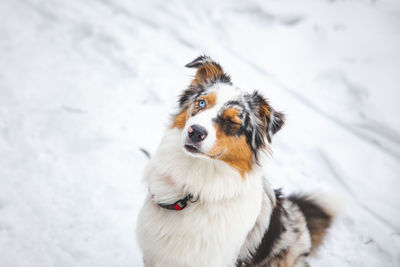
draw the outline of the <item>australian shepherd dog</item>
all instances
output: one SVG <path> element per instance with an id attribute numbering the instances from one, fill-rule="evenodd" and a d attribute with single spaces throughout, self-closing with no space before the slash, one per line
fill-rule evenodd
<path id="1" fill-rule="evenodd" d="M 192 81 L 179 97 L 179 110 L 175 113 L 158 149 L 147 165 L 144 178 L 149 192 L 139 215 L 137 225 L 137 238 L 143 252 L 144 266 L 191 267 L 259 266 L 308 266 L 306 257 L 319 246 L 334 217 L 333 209 L 327 201 L 307 194 L 300 194 L 283 197 L 279 190 L 273 190 L 268 182 L 263 176 L 262 166 L 270 150 L 271 138 L 284 126 L 285 116 L 273 108 L 266 98 L 256 91 L 248 93 L 235 86 L 220 65 L 207 56 L 200 56 L 185 66 L 198 69 Z"/>

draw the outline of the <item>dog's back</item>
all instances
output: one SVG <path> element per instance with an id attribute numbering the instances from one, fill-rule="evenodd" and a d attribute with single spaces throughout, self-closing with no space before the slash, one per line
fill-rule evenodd
<path id="1" fill-rule="evenodd" d="M 320 246 L 327 231 L 332 222 L 335 217 L 336 213 L 332 208 L 335 204 L 329 202 L 329 198 L 323 199 L 324 198 L 305 194 L 294 194 L 284 198 L 279 190 L 274 192 L 275 198 L 273 210 L 269 218 L 259 217 L 255 227 L 263 225 L 262 221 L 269 221 L 268 226 L 264 230 L 263 234 L 256 238 L 254 236 L 247 238 L 252 240 L 247 242 L 246 246 L 253 249 L 249 253 L 245 253 L 239 256 L 236 266 L 240 267 L 257 266 L 279 267 L 284 266 L 303 267 L 308 266 L 307 260 L 307 256 L 312 253 Z"/>

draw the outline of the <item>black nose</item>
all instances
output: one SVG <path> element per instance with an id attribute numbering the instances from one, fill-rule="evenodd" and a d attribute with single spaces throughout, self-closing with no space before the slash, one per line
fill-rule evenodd
<path id="1" fill-rule="evenodd" d="M 207 136 L 207 132 L 206 129 L 198 125 L 191 125 L 188 130 L 188 134 L 193 143 L 197 143 L 204 140 Z"/>

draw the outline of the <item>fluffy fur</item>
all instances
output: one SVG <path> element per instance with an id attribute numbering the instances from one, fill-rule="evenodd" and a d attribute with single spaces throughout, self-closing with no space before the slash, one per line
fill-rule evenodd
<path id="1" fill-rule="evenodd" d="M 279 191 L 272 190 L 269 184 L 262 176 L 262 168 L 272 137 L 284 125 L 284 115 L 273 109 L 263 96 L 257 92 L 247 93 L 234 86 L 220 65 L 208 57 L 201 56 L 185 66 L 197 69 L 196 75 L 188 88 L 181 95 L 179 101 L 179 111 L 173 116 L 171 127 L 167 130 L 155 155 L 150 160 L 146 168 L 144 181 L 148 184 L 149 192 L 139 216 L 137 226 L 137 237 L 143 252 L 145 266 L 207 266 L 211 267 L 238 266 L 308 266 L 306 260 L 307 255 L 320 244 L 334 216 L 327 207 L 307 195 L 294 195 L 285 199 Z M 189 203 L 185 209 L 178 211 L 162 208 L 158 203 L 173 203 L 188 196 L 192 196 L 193 203 Z"/>

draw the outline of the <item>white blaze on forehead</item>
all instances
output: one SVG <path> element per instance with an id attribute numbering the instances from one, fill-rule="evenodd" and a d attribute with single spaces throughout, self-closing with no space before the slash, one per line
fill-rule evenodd
<path id="1" fill-rule="evenodd" d="M 194 116 L 189 118 L 182 133 L 182 140 L 185 144 L 188 134 L 188 128 L 193 125 L 198 125 L 204 127 L 207 131 L 208 134 L 204 141 L 202 141 L 201 148 L 202 152 L 207 153 L 214 146 L 216 139 L 216 130 L 214 124 L 213 119 L 216 118 L 220 110 L 226 102 L 237 99 L 241 93 L 239 89 L 235 86 L 227 84 L 222 83 L 218 83 L 209 88 L 208 93 L 214 92 L 216 95 L 216 102 L 214 106 L 198 113 Z"/>
<path id="2" fill-rule="evenodd" d="M 220 108 L 228 101 L 237 99 L 241 92 L 239 88 L 233 85 L 219 83 L 211 87 L 210 89 L 216 92 L 217 96 L 217 100 L 216 105 L 219 105 L 219 109 Z"/>

